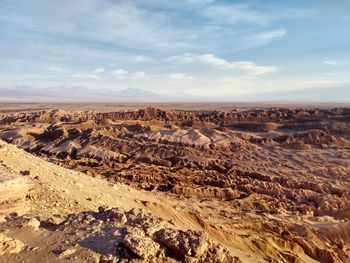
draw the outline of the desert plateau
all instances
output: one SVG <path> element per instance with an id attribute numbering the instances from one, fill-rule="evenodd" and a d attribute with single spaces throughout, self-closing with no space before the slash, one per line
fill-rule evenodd
<path id="1" fill-rule="evenodd" d="M 0 224 L 0 262 L 257 262 L 348 262 L 350 253 L 350 108 L 317 109 L 313 108 L 268 108 L 194 111 L 147 108 L 142 109 L 122 110 L 106 112 L 68 109 L 53 109 L 34 111 L 2 112 L 0 119 L 0 204 L 2 220 Z"/>

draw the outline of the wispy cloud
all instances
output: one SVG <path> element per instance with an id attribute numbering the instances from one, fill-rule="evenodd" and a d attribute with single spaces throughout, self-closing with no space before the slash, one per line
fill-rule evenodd
<path id="1" fill-rule="evenodd" d="M 194 77 L 184 73 L 171 73 L 173 74 L 168 74 L 169 78 L 173 80 L 185 80 L 194 79 Z"/>
<path id="2" fill-rule="evenodd" d="M 100 67 L 98 69 L 97 67 L 94 71 L 94 73 L 99 74 L 99 73 L 103 73 L 105 71 L 104 68 Z"/>
<path id="3" fill-rule="evenodd" d="M 94 80 L 102 79 L 103 77 L 102 73 L 106 72 L 105 71 L 105 69 L 101 67 L 99 67 L 94 70 L 90 72 L 78 73 L 76 73 L 72 75 L 74 78 L 83 79 L 96 79 Z"/>
<path id="4" fill-rule="evenodd" d="M 322 62 L 325 64 L 335 66 L 339 66 L 340 64 L 338 61 L 334 60 L 327 60 Z"/>
<path id="5" fill-rule="evenodd" d="M 213 54 L 193 55 L 188 53 L 182 55 L 170 57 L 167 60 L 185 64 L 195 63 L 195 62 L 211 66 L 216 68 L 223 69 L 227 69 L 243 71 L 249 74 L 256 75 L 260 75 L 277 72 L 277 67 L 273 66 L 263 66 L 259 65 L 254 62 L 250 61 L 228 61 L 222 58 L 217 57 Z"/>
<path id="6" fill-rule="evenodd" d="M 234 5 L 215 5 L 205 8 L 202 12 L 204 16 L 208 18 L 217 23 L 230 24 L 249 24 L 268 25 L 271 21 L 272 18 L 270 16 L 266 15 L 250 10 L 247 6 L 243 5 Z"/>
<path id="7" fill-rule="evenodd" d="M 112 70 L 112 74 L 116 76 L 117 79 L 125 79 L 128 73 L 129 72 L 123 69 L 118 69 L 113 71 Z"/>
<path id="8" fill-rule="evenodd" d="M 137 72 L 131 73 L 131 77 L 135 79 L 140 79 L 146 77 L 146 73 L 143 71 L 139 71 Z"/>
<path id="9" fill-rule="evenodd" d="M 195 62 L 196 60 L 193 56 L 193 55 L 189 53 L 185 53 L 185 54 L 173 56 L 167 58 L 166 60 L 168 61 L 175 62 L 183 64 L 189 64 Z"/>
<path id="10" fill-rule="evenodd" d="M 139 56 L 135 56 L 131 59 L 134 61 L 137 62 L 149 62 L 154 60 L 154 58 L 148 56 L 138 55 Z"/>
<path id="11" fill-rule="evenodd" d="M 129 72 L 128 70 L 122 69 L 118 69 L 113 71 L 112 70 L 112 74 L 118 79 L 140 79 L 146 77 L 146 73 L 143 71 Z"/>
<path id="12" fill-rule="evenodd" d="M 74 79 L 75 78 L 82 79 L 93 79 L 98 80 L 96 79 L 101 79 L 101 76 L 96 74 L 90 73 L 76 73 L 78 74 L 73 74 Z"/>
<path id="13" fill-rule="evenodd" d="M 16 0 L 5 4 L 11 12 L 0 14 L 0 20 L 12 26 L 20 28 L 41 36 L 59 38 L 76 42 L 87 47 L 87 43 L 106 44 L 116 47 L 138 50 L 158 50 L 162 49 L 176 50 L 205 48 L 206 40 L 210 37 L 210 41 L 221 45 L 222 36 L 229 37 L 228 41 L 233 41 L 242 34 L 241 28 L 235 25 L 247 24 L 253 26 L 268 26 L 272 19 L 272 15 L 261 11 L 257 11 L 246 5 L 228 4 L 221 4 L 217 2 L 207 0 L 187 1 L 184 5 L 172 3 L 168 1 L 158 1 L 154 4 L 143 1 L 76 0 L 68 5 L 64 2 L 41 1 L 37 3 L 27 4 L 16 4 Z M 195 14 L 190 18 L 184 12 L 184 7 L 194 8 Z M 266 30 L 247 30 L 244 34 L 256 35 Z M 136 61 L 144 62 L 150 58 L 146 56 L 135 56 Z M 40 16 L 30 14 L 28 10 L 32 12 L 40 12 Z M 234 36 L 227 35 L 227 31 L 235 32 Z M 219 36 L 216 32 L 222 32 Z"/>
<path id="14" fill-rule="evenodd" d="M 311 79 L 313 80 L 307 80 L 297 83 L 301 89 L 302 88 L 306 87 L 309 88 L 330 87 L 335 86 L 343 84 L 349 83 L 349 81 L 340 80 L 328 79 L 321 79 L 317 80 Z"/>
<path id="15" fill-rule="evenodd" d="M 277 29 L 275 30 L 269 30 L 261 32 L 258 33 L 251 36 L 248 36 L 241 46 L 241 49 L 248 49 L 266 45 L 273 41 L 277 40 L 281 38 L 285 35 L 287 34 L 287 30 L 283 29 Z"/>

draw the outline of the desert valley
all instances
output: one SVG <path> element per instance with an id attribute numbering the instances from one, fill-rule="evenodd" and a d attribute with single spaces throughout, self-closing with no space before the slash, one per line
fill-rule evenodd
<path id="1" fill-rule="evenodd" d="M 275 1 L 255 0 L 153 0 L 58 0 L 0 0 L 0 263 L 271 263 L 350 263 L 350 0 Z"/>
<path id="2" fill-rule="evenodd" d="M 177 110 L 150 108 L 109 111 L 100 111 L 64 109 L 4 111 L 0 117 L 0 204 L 2 219 L 0 226 L 0 262 L 96 262 L 349 262 L 350 249 L 350 108 L 268 108 L 217 110 Z"/>

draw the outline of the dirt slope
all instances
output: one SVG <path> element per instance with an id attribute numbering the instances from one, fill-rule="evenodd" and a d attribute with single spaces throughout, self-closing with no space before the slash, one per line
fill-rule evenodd
<path id="1" fill-rule="evenodd" d="M 116 258 L 133 258 L 139 262 L 173 262 L 189 260 L 184 258 L 183 247 L 176 248 L 176 240 L 193 236 L 192 240 L 205 240 L 202 246 L 206 248 L 202 254 L 205 259 L 193 259 L 188 262 L 207 262 L 206 257 L 213 257 L 210 262 L 251 262 L 264 261 L 264 255 L 253 247 L 249 241 L 243 238 L 254 234 L 247 229 L 240 231 L 233 235 L 210 224 L 200 217 L 198 213 L 199 205 L 188 200 L 178 203 L 176 199 L 137 190 L 121 184 L 112 185 L 104 180 L 66 169 L 42 160 L 0 140 L 0 156 L 1 160 L 0 173 L 9 180 L 16 180 L 13 191 L 21 190 L 21 199 L 25 193 L 25 209 L 17 205 L 24 200 L 14 198 L 14 202 L 6 203 L 11 207 L 11 211 L 2 211 L 7 214 L 5 221 L 0 224 L 1 235 L 0 257 L 3 262 L 35 262 L 39 259 L 49 262 L 112 262 Z M 131 244 L 141 238 L 151 241 L 149 231 L 156 236 L 162 250 L 145 258 L 135 255 L 133 251 L 137 251 L 140 255 L 145 256 L 142 251 L 148 251 L 150 245 L 143 240 L 141 246 L 134 248 Z M 2 200 L 8 200 L 13 199 L 13 192 L 8 195 L 1 191 Z M 315 262 L 310 258 L 301 252 L 301 257 L 307 262 Z M 180 229 L 191 229 L 198 232 L 175 232 Z M 122 244 L 123 250 L 119 250 L 115 242 Z M 106 207 L 117 207 L 115 211 Z M 168 246 L 173 252 L 166 252 Z M 2 179 L 1 188 L 6 180 Z M 131 246 L 133 250 L 123 248 Z M 181 256 L 172 256 L 175 252 Z M 26 187 L 29 181 L 31 187 Z"/>

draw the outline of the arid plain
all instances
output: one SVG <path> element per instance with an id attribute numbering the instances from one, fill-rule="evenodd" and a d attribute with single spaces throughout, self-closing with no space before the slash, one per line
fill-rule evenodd
<path id="1" fill-rule="evenodd" d="M 44 262 L 349 262 L 350 249 L 350 105 L 314 104 L 290 104 L 274 103 L 272 108 L 268 103 L 254 104 L 213 103 L 179 104 L 87 104 L 1 104 L 0 109 L 0 211 L 2 216 L 0 240 L 0 258 L 7 262 L 34 262 L 40 260 Z"/>

